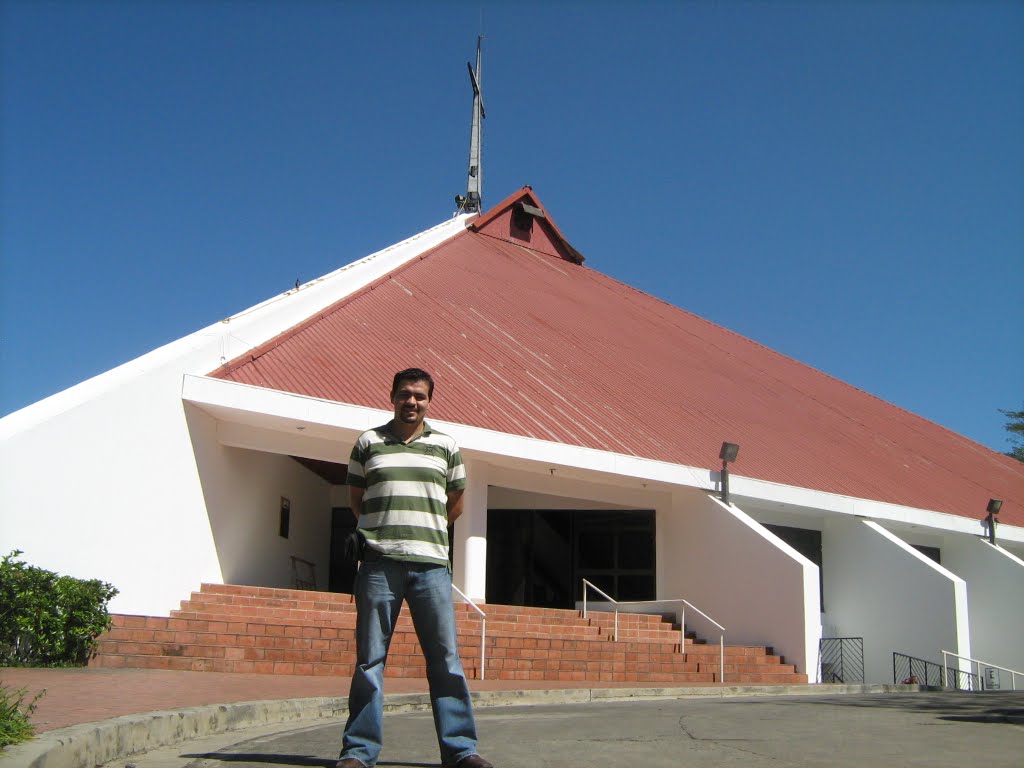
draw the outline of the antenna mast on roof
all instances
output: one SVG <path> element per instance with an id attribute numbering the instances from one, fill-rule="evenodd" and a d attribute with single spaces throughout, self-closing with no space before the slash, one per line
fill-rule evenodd
<path id="1" fill-rule="evenodd" d="M 461 212 L 479 212 L 482 208 L 482 122 L 486 115 L 481 91 L 482 55 L 482 35 L 478 35 L 475 71 L 471 63 L 467 62 L 470 80 L 473 91 L 473 104 L 468 173 L 466 197 L 460 195 L 456 197 L 456 202 Z"/>

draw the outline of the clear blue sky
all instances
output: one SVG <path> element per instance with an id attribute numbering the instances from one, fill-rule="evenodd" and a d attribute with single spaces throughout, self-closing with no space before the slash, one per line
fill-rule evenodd
<path id="1" fill-rule="evenodd" d="M 530 183 L 588 265 L 999 450 L 1008 449 L 1000 408 L 1024 408 L 1024 2 L 586 3 L 153 2 L 25 3 L 0 3 L 0 162 L 0 412 L 6 414 L 446 219 L 464 186 L 471 101 L 466 68 L 482 23 L 485 36 L 485 206 Z"/>

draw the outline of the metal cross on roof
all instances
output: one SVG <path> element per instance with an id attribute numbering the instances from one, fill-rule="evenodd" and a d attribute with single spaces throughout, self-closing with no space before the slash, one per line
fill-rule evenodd
<path id="1" fill-rule="evenodd" d="M 462 212 L 479 212 L 482 208 L 482 122 L 486 115 L 482 95 L 481 77 L 482 73 L 482 34 L 477 41 L 475 70 L 469 62 L 467 63 L 473 94 L 473 104 L 468 173 L 466 197 L 457 196 L 456 200 Z"/>

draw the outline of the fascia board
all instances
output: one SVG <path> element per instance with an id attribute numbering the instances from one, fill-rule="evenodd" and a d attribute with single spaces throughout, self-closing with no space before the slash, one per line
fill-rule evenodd
<path id="1" fill-rule="evenodd" d="M 471 426 L 431 419 L 431 423 L 456 438 L 466 456 L 507 465 L 511 459 L 518 466 L 538 466 L 580 476 L 596 473 L 613 477 L 616 483 L 655 483 L 713 491 L 717 490 L 718 471 L 676 464 L 508 434 Z M 217 418 L 240 418 L 256 426 L 268 426 L 257 421 L 261 416 L 277 420 L 280 429 L 292 424 L 313 427 L 317 425 L 349 433 L 362 431 L 387 421 L 392 415 L 389 411 L 347 404 L 201 376 L 186 376 L 183 381 L 182 398 L 210 412 Z M 978 521 L 948 514 L 783 485 L 730 474 L 731 495 L 739 507 L 743 498 L 767 500 L 804 508 L 860 517 L 910 523 L 930 528 L 978 535 Z M 1024 542 L 1024 529 L 1003 524 L 999 529 L 1001 537 L 1007 540 Z"/>
<path id="2" fill-rule="evenodd" d="M 981 518 L 976 519 L 935 511 L 791 486 L 739 476 L 730 472 L 730 494 L 739 504 L 744 497 L 754 500 L 770 501 L 800 507 L 860 517 L 908 524 L 979 536 L 982 532 Z M 999 535 L 1013 541 L 1024 542 L 1024 528 L 1000 523 Z"/>
<path id="3" fill-rule="evenodd" d="M 175 374 L 204 374 L 257 347 L 304 320 L 363 288 L 463 231 L 472 215 L 461 214 L 441 224 L 360 259 L 312 281 L 266 300 L 188 335 L 0 418 L 0 438 L 11 436 L 77 406 L 138 376 L 167 367 L 175 369 Z"/>

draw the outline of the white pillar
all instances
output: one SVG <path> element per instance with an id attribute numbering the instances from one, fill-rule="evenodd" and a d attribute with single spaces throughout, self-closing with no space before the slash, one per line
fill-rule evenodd
<path id="1" fill-rule="evenodd" d="M 475 602 L 484 602 L 486 593 L 487 533 L 487 465 L 483 462 L 466 460 L 467 483 L 463 504 L 463 511 L 455 526 L 453 583 Z"/>

